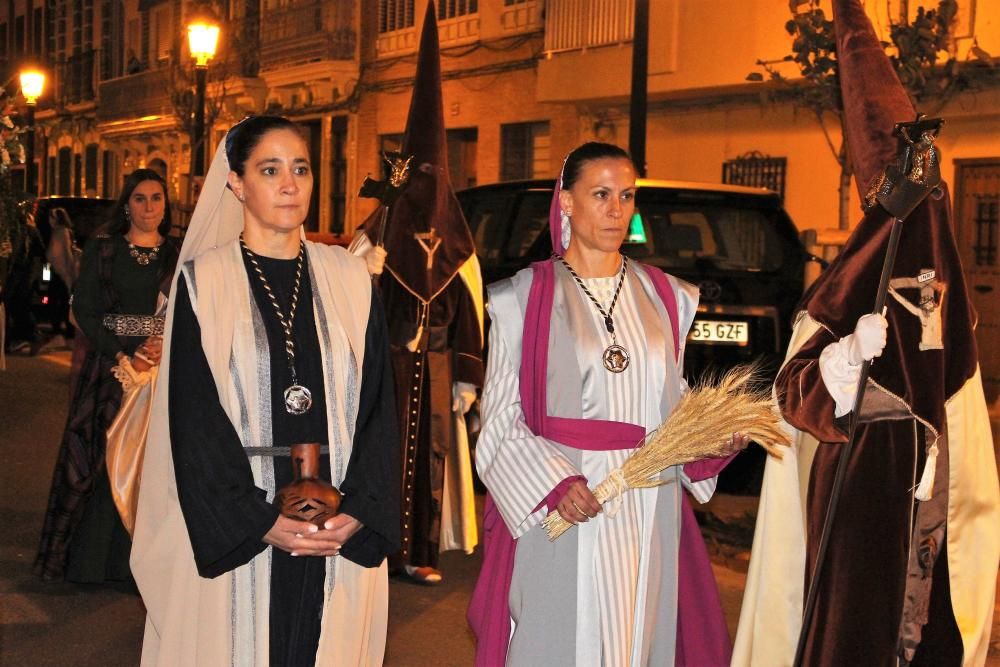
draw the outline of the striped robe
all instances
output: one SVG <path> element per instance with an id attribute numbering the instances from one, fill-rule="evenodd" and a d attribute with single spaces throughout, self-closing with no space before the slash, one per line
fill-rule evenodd
<path id="1" fill-rule="evenodd" d="M 518 545 L 509 597 L 513 629 L 508 655 L 508 664 L 673 664 L 677 621 L 677 570 L 682 486 L 689 484 L 679 467 L 664 471 L 665 486 L 627 492 L 613 517 L 610 504 L 602 514 L 550 543 L 539 524 L 549 508 L 537 506 L 561 479 L 582 473 L 594 485 L 623 463 L 631 451 L 586 451 L 570 448 L 534 435 L 525 422 L 519 391 L 521 334 L 531 269 L 490 287 L 489 309 L 493 323 L 483 403 L 483 429 L 477 445 L 477 467 Z M 603 366 L 601 354 L 610 341 L 601 315 L 558 263 L 548 367 L 548 414 L 561 417 L 611 420 L 637 424 L 651 432 L 671 411 L 685 388 L 673 356 L 674 345 L 666 314 L 646 276 L 631 268 L 613 314 L 618 341 L 631 354 L 631 363 L 623 374 L 610 374 Z M 682 341 L 691 323 L 697 301 L 695 289 L 670 279 L 677 296 Z M 617 277 L 584 281 L 592 293 L 607 307 L 617 281 Z M 706 501 L 714 489 L 715 478 L 690 485 L 699 500 Z"/>

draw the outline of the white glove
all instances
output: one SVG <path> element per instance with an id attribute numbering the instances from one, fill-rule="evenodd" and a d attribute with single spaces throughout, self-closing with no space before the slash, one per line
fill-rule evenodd
<path id="1" fill-rule="evenodd" d="M 380 275 L 383 271 L 387 253 L 384 248 L 374 245 L 368 237 L 365 232 L 359 232 L 354 238 L 348 248 L 348 252 L 365 259 L 367 266 L 368 273 L 371 275 Z"/>
<path id="2" fill-rule="evenodd" d="M 367 264 L 367 268 L 370 275 L 381 275 L 384 269 L 385 261 L 388 252 L 382 247 L 378 246 L 373 246 L 366 252 L 364 256 Z"/>
<path id="3" fill-rule="evenodd" d="M 826 347 L 822 352 L 819 359 L 819 366 L 823 382 L 835 403 L 835 417 L 840 418 L 853 410 L 863 361 L 880 356 L 886 344 L 888 323 L 882 314 L 870 314 L 860 318 L 853 333 Z"/>
<path id="4" fill-rule="evenodd" d="M 847 359 L 853 365 L 859 365 L 881 355 L 887 341 L 887 332 L 888 322 L 882 314 L 868 314 L 860 318 L 857 323 L 854 332 L 843 339 L 847 344 Z"/>
<path id="5" fill-rule="evenodd" d="M 475 385 L 469 383 L 458 381 L 453 384 L 453 400 L 452 411 L 462 415 L 468 413 L 477 397 Z"/>

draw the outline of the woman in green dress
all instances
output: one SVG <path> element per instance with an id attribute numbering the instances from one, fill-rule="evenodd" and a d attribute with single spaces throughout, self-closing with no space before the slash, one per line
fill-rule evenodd
<path id="1" fill-rule="evenodd" d="M 45 579 L 65 578 L 73 582 L 93 583 L 131 580 L 128 559 L 131 542 L 113 502 L 105 465 L 106 433 L 118 412 L 122 398 L 122 386 L 112 370 L 127 364 L 140 373 L 159 363 L 165 301 L 177 259 L 177 246 L 167 237 L 172 222 L 165 180 L 154 170 L 138 169 L 130 174 L 103 230 L 84 249 L 80 272 L 73 294 L 73 312 L 83 336 L 76 343 L 87 345 L 87 353 L 73 391 L 70 410 L 56 463 L 41 540 L 33 570 Z"/>

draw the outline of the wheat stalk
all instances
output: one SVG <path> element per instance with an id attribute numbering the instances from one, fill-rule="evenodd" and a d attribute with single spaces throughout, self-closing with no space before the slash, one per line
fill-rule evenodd
<path id="1" fill-rule="evenodd" d="M 646 444 L 640 448 L 592 491 L 601 505 L 619 496 L 629 489 L 653 487 L 663 483 L 655 477 L 666 468 L 708 458 L 725 457 L 736 451 L 732 441 L 733 432 L 743 433 L 762 446 L 772 455 L 782 458 L 781 446 L 790 446 L 790 439 L 782 427 L 779 415 L 769 391 L 752 389 L 759 376 L 759 368 L 753 364 L 733 368 L 717 382 L 705 381 L 686 393 L 666 421 L 646 440 Z M 562 518 L 557 511 L 553 509 L 542 523 L 551 541 L 555 540 L 573 525 Z"/>

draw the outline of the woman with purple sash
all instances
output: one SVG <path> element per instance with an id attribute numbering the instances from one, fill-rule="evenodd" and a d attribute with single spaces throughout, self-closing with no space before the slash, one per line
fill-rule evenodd
<path id="1" fill-rule="evenodd" d="M 555 256 L 489 287 L 489 307 L 492 324 L 483 406 L 483 428 L 477 444 L 477 469 L 489 491 L 484 519 L 484 564 L 468 613 L 477 641 L 476 665 L 729 665 L 730 644 L 714 579 L 686 492 L 705 503 L 714 492 L 716 476 L 729 459 L 708 460 L 665 470 L 660 487 L 628 491 L 618 503 L 602 508 L 588 488 L 606 478 L 669 415 L 687 387 L 681 375 L 684 341 L 697 307 L 698 289 L 619 253 L 634 211 L 635 167 L 625 150 L 608 144 L 587 143 L 569 154 L 549 212 Z M 540 521 L 553 509 L 577 527 L 556 541 L 549 541 Z M 736 444 L 745 447 L 747 438 L 734 434 Z"/>

